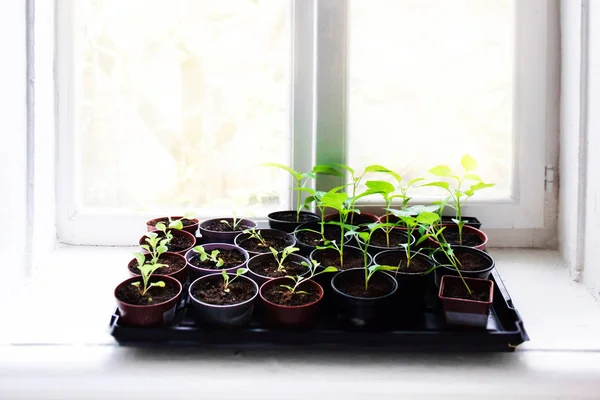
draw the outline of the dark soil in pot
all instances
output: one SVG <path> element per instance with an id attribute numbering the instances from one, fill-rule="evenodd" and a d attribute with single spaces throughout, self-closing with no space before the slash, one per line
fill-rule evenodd
<path id="1" fill-rule="evenodd" d="M 487 279 L 495 265 L 494 259 L 489 254 L 484 251 L 464 246 L 453 246 L 453 250 L 461 265 L 459 267 L 463 275 L 467 277 L 483 279 Z M 438 250 L 432 254 L 432 258 L 437 265 L 444 265 L 435 270 L 435 283 L 439 286 L 442 276 L 447 275 L 458 275 L 455 269 L 451 266 L 445 266 L 449 264 L 448 259 L 444 253 Z"/>
<path id="2" fill-rule="evenodd" d="M 355 247 L 349 246 L 344 246 L 343 259 L 343 265 L 340 265 L 340 259 L 339 252 L 334 249 L 330 249 L 316 250 L 312 252 L 310 257 L 318 262 L 323 266 L 333 266 L 341 270 L 346 270 L 356 268 L 364 268 L 364 260 L 362 251 Z M 368 263 L 371 264 L 371 257 L 369 256 Z"/>
<path id="3" fill-rule="evenodd" d="M 156 274 L 167 275 L 171 275 L 176 272 L 180 270 L 186 266 L 186 262 L 185 258 L 177 254 L 169 253 L 162 253 L 158 259 L 158 263 L 162 264 L 166 264 L 166 266 L 158 268 L 155 272 Z M 135 275 L 140 275 L 140 272 L 138 268 L 138 264 L 136 258 L 129 263 L 128 268 L 131 273 Z M 146 261 L 149 262 L 153 257 L 149 254 L 145 254 Z"/>
<path id="4" fill-rule="evenodd" d="M 406 267 L 407 263 L 406 256 L 404 250 L 399 251 L 388 251 L 380 253 L 376 257 L 376 261 L 377 265 L 381 265 L 400 266 L 400 272 L 407 273 L 421 273 L 432 269 L 432 261 L 425 256 L 419 257 L 412 257 L 409 268 Z"/>
<path id="5" fill-rule="evenodd" d="M 217 257 L 222 259 L 224 263 L 221 267 L 216 267 L 216 264 L 209 260 L 203 261 L 200 260 L 200 255 L 198 254 L 193 256 L 187 261 L 194 266 L 199 268 L 217 270 L 233 268 L 244 263 L 246 260 L 245 256 L 241 253 L 239 251 L 226 249 L 219 249 L 219 253 Z M 212 252 L 207 250 L 208 253 Z"/>
<path id="6" fill-rule="evenodd" d="M 228 285 L 228 292 L 224 292 L 224 282 L 222 277 L 220 275 L 208 277 L 195 284 L 190 293 L 197 299 L 203 302 L 216 305 L 226 305 L 237 304 L 251 299 L 256 293 L 256 287 L 250 282 L 246 280 L 238 279 Z"/>
<path id="7" fill-rule="evenodd" d="M 278 285 L 275 285 L 263 290 L 262 294 L 265 299 L 276 304 L 286 306 L 299 306 L 312 303 L 318 300 L 321 296 L 321 292 L 317 290 L 317 288 L 311 285 L 300 285 L 297 290 L 305 293 L 300 293 L 296 292 L 292 294 L 290 290 Z M 289 285 L 293 287 L 294 283 L 290 280 Z"/>
<path id="8" fill-rule="evenodd" d="M 463 228 L 462 237 L 462 243 L 460 243 L 460 238 L 458 228 L 450 229 L 451 226 L 449 226 L 442 232 L 447 242 L 451 245 L 462 245 L 466 246 L 473 247 L 483 244 L 483 241 L 480 236 L 470 231 Z"/>
<path id="9" fill-rule="evenodd" d="M 252 258 L 248 265 L 252 272 L 259 275 L 271 278 L 283 277 L 287 275 L 294 276 L 302 275 L 307 272 L 307 267 L 303 266 L 291 256 L 287 257 L 283 264 L 286 271 L 277 271 L 278 264 L 271 254 L 267 254 L 263 257 L 258 258 L 259 256 Z"/>
<path id="10" fill-rule="evenodd" d="M 293 286 L 294 282 L 288 278 L 278 278 L 265 282 L 259 290 L 265 323 L 278 327 L 291 327 L 298 328 L 311 326 L 314 322 L 320 304 L 323 297 L 323 288 L 318 284 L 311 280 L 307 280 L 302 283 L 297 290 L 307 292 L 306 294 L 297 292 L 292 295 L 288 289 L 281 287 L 281 285 Z"/>
<path id="11" fill-rule="evenodd" d="M 179 220 L 182 222 L 184 229 L 189 232 L 191 230 L 185 228 L 196 226 L 196 230 L 199 221 L 196 219 L 191 219 L 183 218 L 180 216 L 174 216 L 170 218 L 172 221 Z M 168 226 L 170 222 L 168 217 L 161 217 L 163 218 L 158 218 L 150 220 L 146 223 L 147 227 L 154 227 L 161 222 Z"/>
<path id="12" fill-rule="evenodd" d="M 470 285 L 471 293 L 470 295 L 467 289 L 461 281 L 461 282 L 450 285 L 446 284 L 443 291 L 442 295 L 445 297 L 457 298 L 471 300 L 486 302 L 490 300 L 490 295 L 489 288 L 485 287 L 475 287 L 474 285 Z"/>
<path id="13" fill-rule="evenodd" d="M 212 221 L 206 223 L 202 225 L 202 228 L 212 231 L 219 232 L 236 232 L 245 230 L 254 227 L 243 223 L 238 224 L 234 230 L 230 224 L 218 221 Z"/>
<path id="14" fill-rule="evenodd" d="M 375 246 L 381 248 L 397 248 L 401 245 L 407 243 L 408 234 L 406 231 L 399 229 L 395 228 L 390 230 L 389 235 L 389 243 L 388 238 L 384 229 L 377 229 L 371 236 L 370 245 Z"/>
<path id="15" fill-rule="evenodd" d="M 320 246 L 324 244 L 321 234 L 319 233 L 321 228 L 319 223 L 312 223 L 305 226 L 301 226 L 295 233 L 296 239 L 303 244 L 312 247 Z M 337 244 L 341 237 L 341 228 L 337 226 L 325 224 L 324 231 L 324 235 L 326 240 L 331 241 L 336 241 Z M 302 231 L 306 228 L 313 230 L 318 232 Z"/>
<path id="16" fill-rule="evenodd" d="M 143 297 L 138 287 L 131 285 L 123 285 L 118 287 L 115 291 L 115 297 L 119 300 L 127 304 L 143 306 L 161 303 L 169 300 L 175 297 L 180 292 L 180 287 L 173 284 L 172 281 L 164 280 L 159 277 L 151 277 L 150 282 L 156 282 L 162 280 L 165 282 L 165 287 L 151 287 Z M 153 299 L 150 303 L 149 299 Z M 141 276 L 139 280 L 141 283 Z"/>
<path id="17" fill-rule="evenodd" d="M 379 221 L 379 217 L 373 214 L 367 213 L 353 213 L 355 212 L 349 214 L 347 218 L 346 223 L 352 225 L 364 225 L 373 223 Z M 329 214 L 325 216 L 324 221 L 339 221 L 340 219 L 339 213 L 332 213 L 334 214 Z"/>
<path id="18" fill-rule="evenodd" d="M 384 296 L 390 293 L 393 289 L 393 285 L 390 280 L 379 274 L 375 274 L 369 281 L 368 288 L 366 291 L 365 286 L 364 278 L 357 277 L 357 275 L 352 275 L 341 277 L 337 283 L 337 289 L 350 296 L 364 298 L 376 298 Z"/>
<path id="19" fill-rule="evenodd" d="M 298 219 L 296 211 L 278 211 L 280 212 L 275 212 L 268 215 L 268 218 L 279 221 L 289 222 L 296 223 L 300 224 L 308 222 L 314 222 L 320 220 L 319 216 L 315 214 L 307 212 L 301 211 Z"/>
<path id="20" fill-rule="evenodd" d="M 277 238 L 264 238 L 266 246 L 261 243 L 258 239 L 252 238 L 250 239 L 246 239 L 238 243 L 238 245 L 246 250 L 250 253 L 265 253 L 270 252 L 269 248 L 272 247 L 278 251 L 282 251 L 289 243 L 283 239 Z"/>
<path id="21" fill-rule="evenodd" d="M 189 249 L 195 245 L 195 240 L 194 236 L 184 231 L 171 230 L 173 237 L 171 241 L 167 246 L 169 250 L 169 252 L 173 252 L 177 253 L 185 251 Z M 159 239 L 164 239 L 166 235 L 162 232 L 154 232 L 158 234 Z"/>

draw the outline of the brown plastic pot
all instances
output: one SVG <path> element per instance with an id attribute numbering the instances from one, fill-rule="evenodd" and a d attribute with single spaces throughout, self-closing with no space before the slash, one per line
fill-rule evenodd
<path id="1" fill-rule="evenodd" d="M 233 223 L 233 218 L 224 217 L 222 218 L 215 218 L 203 221 L 199 225 L 199 229 L 202 239 L 204 243 L 228 243 L 233 244 L 236 236 L 240 234 L 244 230 L 228 231 L 217 231 L 211 230 L 206 228 L 209 224 L 223 220 Z M 240 223 L 245 225 L 251 228 L 258 226 L 254 221 L 247 219 L 241 219 Z"/>
<path id="2" fill-rule="evenodd" d="M 147 230 L 149 232 L 153 232 L 158 230 L 155 227 L 156 223 L 163 221 L 168 226 L 169 217 L 161 217 L 153 219 L 146 222 Z M 183 230 L 195 235 L 198 229 L 199 220 L 195 218 L 189 220 L 196 222 L 194 224 L 183 227 Z M 175 220 L 182 219 L 184 216 L 171 216 L 170 219 Z"/>
<path id="3" fill-rule="evenodd" d="M 260 287 L 259 294 L 263 305 L 264 317 L 267 323 L 271 325 L 287 327 L 307 327 L 313 324 L 318 311 L 319 304 L 323 297 L 323 288 L 317 283 L 311 280 L 306 281 L 301 285 L 311 285 L 318 290 L 318 299 L 308 304 L 296 306 L 289 306 L 277 304 L 269 301 L 264 297 L 265 291 L 277 285 L 283 285 L 293 286 L 294 282 L 291 279 L 283 277 L 270 280 L 266 282 Z"/>
<path id="4" fill-rule="evenodd" d="M 173 229 L 169 230 L 174 237 L 184 237 L 188 239 L 193 245 L 187 247 L 187 248 L 180 251 L 170 251 L 173 253 L 184 255 L 191 249 L 196 245 L 196 237 L 192 234 L 186 231 L 180 230 Z M 145 240 L 147 236 L 145 235 L 140 238 L 138 242 L 140 246 L 146 244 L 147 244 Z M 147 251 L 142 249 L 141 251 L 144 253 L 147 253 Z"/>
<path id="5" fill-rule="evenodd" d="M 235 275 L 238 268 L 245 268 L 249 259 L 249 255 L 244 249 L 229 243 L 210 243 L 202 245 L 202 246 L 208 254 L 213 250 L 219 249 L 224 250 L 235 250 L 241 253 L 244 257 L 245 261 L 242 263 L 234 267 L 225 269 L 226 273 Z M 191 259 L 198 254 L 194 249 L 190 249 L 185 255 L 186 262 L 188 267 L 189 277 L 192 282 L 201 277 L 216 273 L 221 273 L 222 269 L 210 269 L 198 267 L 190 263 Z"/>
<path id="6" fill-rule="evenodd" d="M 489 313 L 493 300 L 494 285 L 493 281 L 473 278 L 464 278 L 471 290 L 484 291 L 489 292 L 489 300 L 485 302 L 467 299 L 448 297 L 446 293 L 447 288 L 457 285 L 464 285 L 460 277 L 452 276 L 443 276 L 438 295 L 439 300 L 440 300 L 447 324 L 454 325 L 481 328 L 485 328 L 487 324 Z"/>
<path id="7" fill-rule="evenodd" d="M 283 218 L 291 214 L 296 216 L 297 210 L 288 210 L 286 211 L 279 211 L 268 214 L 268 221 L 270 228 L 279 230 L 290 233 L 294 231 L 299 225 L 310 222 L 317 222 L 321 220 L 320 216 L 314 213 L 305 211 L 300 211 L 300 221 L 296 222 L 296 220 L 291 221 Z"/>
<path id="8" fill-rule="evenodd" d="M 482 242 L 481 244 L 474 246 L 467 246 L 477 249 L 481 250 L 485 250 L 488 239 L 487 235 L 482 231 L 478 229 L 468 225 L 463 225 L 463 236 L 465 232 L 470 232 L 474 234 L 480 238 Z M 443 232 L 450 231 L 458 231 L 458 226 L 455 224 L 441 224 L 442 227 L 446 227 Z M 431 247 L 435 248 L 439 248 L 439 243 L 432 238 L 428 238 L 427 240 Z M 453 247 L 456 245 L 452 245 Z"/>
<path id="9" fill-rule="evenodd" d="M 163 260 L 168 257 L 180 258 L 184 262 L 184 266 L 178 270 L 172 273 L 168 274 L 162 274 L 173 277 L 183 284 L 187 281 L 188 277 L 187 261 L 183 255 L 177 253 L 165 252 L 159 256 L 158 261 L 160 263 L 166 264 L 167 263 Z M 128 264 L 128 270 L 131 276 L 134 277 L 140 276 L 139 270 L 137 268 L 138 263 L 137 259 L 133 258 Z"/>
<path id="10" fill-rule="evenodd" d="M 285 242 L 285 247 L 294 246 L 296 242 L 294 236 L 287 232 L 276 229 L 257 229 L 256 231 L 260 233 L 262 237 L 266 240 L 270 238 L 274 238 L 281 239 Z M 241 233 L 235 237 L 234 242 L 235 245 L 245 249 L 248 253 L 250 257 L 260 254 L 265 253 L 271 254 L 269 248 L 265 248 L 265 251 L 259 252 L 250 251 L 242 246 L 243 242 L 249 238 L 251 234 Z"/>
<path id="11" fill-rule="evenodd" d="M 175 285 L 178 289 L 177 295 L 165 302 L 147 305 L 135 305 L 126 303 L 120 300 L 116 296 L 116 292 L 118 288 L 125 285 L 129 285 L 133 282 L 141 280 L 138 276 L 127 279 L 119 284 L 115 289 L 114 294 L 120 314 L 119 319 L 120 323 L 139 326 L 143 326 L 167 324 L 171 322 L 175 315 L 176 308 L 181 298 L 182 286 L 180 282 L 173 277 L 162 275 L 154 275 L 150 278 L 150 282 L 162 280 L 168 285 Z"/>

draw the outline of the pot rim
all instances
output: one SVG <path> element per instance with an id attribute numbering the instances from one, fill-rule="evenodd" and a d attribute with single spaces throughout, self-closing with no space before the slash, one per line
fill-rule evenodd
<path id="1" fill-rule="evenodd" d="M 188 293 L 190 300 L 195 302 L 209 307 L 216 308 L 224 309 L 237 307 L 248 303 L 253 301 L 257 297 L 259 292 L 259 288 L 255 281 L 246 276 L 242 275 L 239 277 L 252 283 L 255 289 L 254 295 L 249 299 L 242 302 L 238 303 L 223 305 L 218 305 L 205 302 L 198 299 L 192 295 L 192 288 L 198 281 L 212 277 L 221 276 L 221 273 L 215 273 L 200 277 L 195 280 L 189 285 L 188 289 Z M 235 276 L 235 275 L 228 273 L 228 275 Z"/>
<path id="2" fill-rule="evenodd" d="M 256 273 L 250 266 L 251 262 L 251 260 L 258 258 L 262 256 L 266 256 L 273 255 L 270 253 L 260 253 L 250 257 L 250 258 L 247 262 L 247 267 L 249 271 L 250 272 L 260 278 L 264 279 L 268 281 L 276 279 L 285 278 L 283 277 L 278 277 L 276 278 L 270 277 Z M 293 253 L 288 256 L 289 257 L 293 256 L 302 258 L 304 262 L 305 261 L 310 264 L 310 259 L 307 258 L 301 255 L 296 253 Z M 299 276 L 304 276 L 308 272 L 308 268 L 307 271 L 303 274 Z"/>
<path id="3" fill-rule="evenodd" d="M 362 258 L 364 254 L 363 252 L 359 247 L 345 244 L 343 249 L 350 249 L 357 250 L 360 254 Z M 313 255 L 318 251 L 322 251 L 331 250 L 335 251 L 335 249 L 316 249 L 316 248 L 310 252 L 309 259 L 311 260 L 313 259 Z M 369 264 L 367 265 L 371 266 L 373 263 L 374 259 L 375 258 L 368 253 L 367 252 L 367 257 L 369 260 Z M 361 268 L 352 268 L 348 270 L 356 269 L 360 269 L 363 270 L 362 266 Z"/>
<path id="4" fill-rule="evenodd" d="M 411 272 L 395 271 L 390 274 L 398 274 L 406 276 L 425 276 L 434 271 L 435 263 L 431 258 L 425 254 L 411 250 L 411 254 L 415 254 L 413 255 L 424 258 L 431 264 L 432 269 L 428 271 L 420 272 Z M 400 253 L 405 254 L 405 251 L 401 249 L 391 249 L 380 252 L 373 257 L 373 264 L 377 265 L 381 265 L 376 262 L 376 259 L 379 255 L 387 253 Z"/>
<path id="5" fill-rule="evenodd" d="M 278 278 L 273 278 L 267 281 L 260 286 L 259 293 L 261 300 L 262 300 L 270 305 L 284 309 L 294 310 L 295 309 L 305 308 L 316 304 L 321 301 L 324 295 L 324 290 L 322 286 L 310 278 L 304 282 L 309 282 L 317 287 L 319 291 L 319 297 L 315 300 L 309 303 L 301 305 L 291 306 L 283 305 L 272 302 L 266 299 L 263 295 L 263 288 L 269 284 L 273 285 L 277 283 L 275 281 L 290 280 L 289 278 L 285 277 L 280 277 Z"/>
<path id="6" fill-rule="evenodd" d="M 348 273 L 356 273 L 353 271 L 359 271 L 364 274 L 364 268 L 354 268 L 352 269 L 344 270 L 340 271 L 333 276 L 331 280 L 331 286 L 335 292 L 348 298 L 355 299 L 363 301 L 374 301 L 383 299 L 393 295 L 397 291 L 398 285 L 397 281 L 392 275 L 385 271 L 378 271 L 377 273 L 385 274 L 392 283 L 392 288 L 391 292 L 387 294 L 382 296 L 369 298 L 365 297 L 359 297 L 350 295 L 345 293 L 339 289 L 335 285 L 335 281 L 341 274 Z"/>
<path id="7" fill-rule="evenodd" d="M 494 282 L 489 279 L 485 279 L 466 277 L 462 277 L 467 281 L 479 281 L 489 283 L 489 289 L 490 295 L 488 301 L 484 301 L 445 296 L 442 295 L 445 284 L 447 280 L 460 280 L 460 276 L 444 275 L 442 278 L 438 295 L 439 298 L 444 300 L 465 302 L 488 305 L 493 303 Z"/>
<path id="8" fill-rule="evenodd" d="M 172 216 L 164 216 L 151 219 L 147 221 L 146 220 L 146 225 L 149 226 L 150 226 L 149 222 L 150 223 L 158 220 L 167 219 L 168 222 L 168 218 L 175 219 L 182 219 L 185 217 L 183 216 L 174 216 L 170 215 Z M 188 228 L 193 226 L 194 225 L 198 225 L 199 223 L 199 219 L 197 218 L 192 218 L 188 220 L 190 220 L 195 222 L 194 224 L 186 226 Z"/>
<path id="9" fill-rule="evenodd" d="M 290 221 L 280 220 L 272 216 L 275 215 L 273 214 L 292 212 L 296 214 L 297 210 L 281 210 L 279 211 L 272 212 L 267 215 L 268 219 L 284 223 L 297 224 L 299 223 Z M 302 223 L 315 222 L 319 222 L 321 218 L 318 214 L 308 211 L 300 211 L 300 214 L 309 215 L 317 217 L 317 220 L 313 221 L 307 221 L 301 223 L 304 224 Z"/>
<path id="10" fill-rule="evenodd" d="M 468 230 L 473 231 L 478 234 L 482 237 L 484 241 L 482 243 L 475 246 L 454 245 L 450 245 L 455 248 L 459 246 L 464 247 L 476 248 L 477 247 L 484 247 L 487 245 L 488 241 L 488 237 L 486 233 L 482 230 L 469 225 L 464 224 L 463 228 Z M 458 229 L 458 225 L 454 224 L 443 223 L 439 226 L 450 228 L 454 228 Z M 432 238 L 428 238 L 430 240 L 439 246 L 439 242 Z"/>
<path id="11" fill-rule="evenodd" d="M 492 270 L 495 266 L 495 261 L 493 257 L 488 253 L 482 250 L 473 247 L 460 245 L 456 245 L 451 247 L 455 250 L 464 250 L 468 251 L 477 252 L 485 258 L 491 260 L 491 265 L 483 269 L 477 270 L 470 270 L 468 271 L 462 270 L 460 271 L 469 274 L 473 274 L 485 272 Z M 457 271 L 453 267 L 440 264 L 435 258 L 435 256 L 440 250 L 438 249 L 432 253 L 431 258 L 435 264 L 439 265 L 440 267 L 448 269 L 452 271 Z"/>
<path id="12" fill-rule="evenodd" d="M 229 231 L 223 232 L 225 231 L 217 231 L 205 228 L 204 225 L 214 221 L 218 222 L 222 220 L 233 220 L 233 217 L 220 217 L 218 218 L 213 218 L 204 220 L 199 223 L 199 229 L 203 230 L 207 232 L 219 234 L 229 234 L 237 232 L 242 232 L 242 230 Z M 247 225 L 251 225 L 250 228 L 257 226 L 256 222 L 252 220 L 245 218 L 240 218 L 240 221 L 245 223 Z"/>
<path id="13" fill-rule="evenodd" d="M 272 236 L 268 236 L 268 238 L 282 238 L 282 239 L 290 237 L 295 245 L 296 240 L 294 236 L 290 233 L 278 229 L 268 228 L 259 228 L 255 230 L 259 232 L 275 233 L 276 234 Z M 238 238 L 241 243 L 249 239 L 248 238 L 240 239 L 244 235 L 249 235 L 242 231 L 242 232 L 235 236 L 234 240 L 234 244 L 239 247 L 241 247 L 238 242 Z M 261 253 L 252 252 L 258 254 L 263 254 Z M 251 251 L 246 250 L 250 254 Z"/>
<path id="14" fill-rule="evenodd" d="M 170 280 L 176 283 L 179 288 L 177 294 L 171 298 L 160 303 L 156 303 L 147 305 L 137 305 L 131 304 L 119 299 L 116 295 L 116 290 L 123 285 L 131 283 L 130 281 L 134 281 L 140 279 L 140 276 L 131 277 L 123 281 L 116 286 L 113 292 L 114 298 L 119 302 L 131 308 L 138 309 L 144 309 L 161 306 L 166 304 L 181 296 L 183 289 L 183 287 L 179 281 L 171 276 L 167 275 L 157 274 L 153 274 L 150 278 L 158 278 L 161 280 Z"/>
<path id="15" fill-rule="evenodd" d="M 168 229 L 168 231 L 171 231 L 175 237 L 175 234 L 180 234 L 189 238 L 187 239 L 191 239 L 193 244 L 187 249 L 182 250 L 180 253 L 182 252 L 186 252 L 191 248 L 195 247 L 196 243 L 196 237 L 191 233 L 184 230 L 172 229 Z M 146 232 L 139 240 L 137 244 L 141 246 L 145 243 L 144 238 L 150 233 L 155 233 L 158 231 L 153 231 L 155 232 Z"/>
<path id="16" fill-rule="evenodd" d="M 371 244 L 368 246 L 377 249 L 381 249 L 394 250 L 398 248 L 394 247 L 384 247 Z M 397 227 L 392 227 L 392 230 L 395 230 L 404 231 L 408 237 L 409 234 L 407 228 L 404 228 L 400 226 L 395 226 Z M 411 242 L 411 246 L 415 244 L 416 240 L 415 236 L 412 234 L 410 234 L 411 239 L 412 238 Z M 364 244 L 364 243 L 358 236 L 357 240 Z"/>
<path id="17" fill-rule="evenodd" d="M 217 271 L 223 271 L 221 270 L 230 271 L 235 270 L 239 268 L 243 268 L 244 265 L 248 263 L 249 257 L 250 259 L 248 252 L 244 249 L 240 247 L 230 243 L 206 243 L 199 246 L 208 247 L 213 247 L 208 250 L 220 249 L 225 250 L 236 250 L 240 251 L 245 258 L 245 260 L 242 264 L 238 264 L 237 266 L 229 268 L 211 269 L 206 268 L 198 267 L 190 263 L 189 260 L 191 257 L 192 251 L 194 255 L 199 253 L 194 250 L 195 245 L 185 253 L 186 265 L 195 270 L 212 272 Z M 221 247 L 214 247 L 216 246 L 223 246 Z"/>
<path id="18" fill-rule="evenodd" d="M 180 272 L 186 268 L 187 268 L 188 264 L 187 260 L 183 255 L 179 253 L 170 252 L 166 252 L 161 254 L 161 256 L 166 254 L 166 255 L 182 257 L 184 259 L 185 263 L 184 267 L 181 268 L 169 274 L 160 274 L 161 275 L 172 276 Z M 139 270 L 133 271 L 129 269 L 129 265 L 133 262 L 138 260 L 134 258 L 127 264 L 128 270 L 129 272 L 134 274 L 137 276 L 141 276 L 141 274 L 137 271 Z M 145 253 L 144 256 L 148 255 L 150 253 Z"/>

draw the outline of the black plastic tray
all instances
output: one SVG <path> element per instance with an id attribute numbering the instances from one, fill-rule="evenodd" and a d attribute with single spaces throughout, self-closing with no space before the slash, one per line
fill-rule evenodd
<path id="1" fill-rule="evenodd" d="M 140 346 L 155 346 L 159 345 L 174 346 L 228 347 L 235 350 L 252 349 L 268 349 L 303 346 L 313 348 L 339 349 L 348 350 L 363 348 L 376 348 L 398 351 L 458 351 L 511 352 L 520 344 L 529 340 L 522 321 L 496 269 L 494 269 L 491 276 L 495 283 L 493 307 L 490 312 L 486 329 L 472 329 L 447 326 L 433 290 L 429 293 L 426 308 L 423 312 L 408 314 L 400 310 L 392 315 L 388 326 L 368 330 L 349 327 L 345 325 L 334 315 L 329 307 L 322 307 L 320 319 L 311 330 L 293 330 L 271 329 L 263 326 L 259 307 L 249 326 L 241 329 L 220 329 L 203 326 L 194 317 L 193 309 L 187 303 L 187 299 L 183 299 L 171 324 L 157 327 L 135 327 L 119 324 L 118 309 L 112 316 L 110 322 L 110 332 L 121 345 Z"/>

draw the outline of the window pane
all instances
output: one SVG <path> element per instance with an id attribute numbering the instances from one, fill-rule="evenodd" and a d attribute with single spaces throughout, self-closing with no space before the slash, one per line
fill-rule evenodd
<path id="1" fill-rule="evenodd" d="M 430 177 L 425 171 L 437 164 L 449 164 L 459 169 L 459 158 L 467 152 L 479 161 L 479 175 L 486 181 L 496 183 L 496 187 L 486 192 L 494 197 L 509 196 L 513 162 L 513 128 L 514 13 L 512 0 L 354 0 L 350 2 L 349 38 L 349 131 L 348 162 L 357 168 L 378 162 L 399 172 L 405 180 L 420 176 Z"/>
<path id="2" fill-rule="evenodd" d="M 287 205 L 288 179 L 284 174 L 275 175 L 267 168 L 256 167 L 262 162 L 290 163 L 291 144 L 290 129 L 290 71 L 291 45 L 290 2 L 279 0 L 169 0 L 78 0 L 72 2 L 74 8 L 75 134 L 78 171 L 76 193 L 80 207 L 129 209 L 142 212 L 164 208 L 201 208 L 213 216 L 216 209 L 225 212 L 251 210 L 260 213 Z"/>

